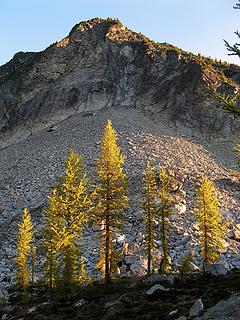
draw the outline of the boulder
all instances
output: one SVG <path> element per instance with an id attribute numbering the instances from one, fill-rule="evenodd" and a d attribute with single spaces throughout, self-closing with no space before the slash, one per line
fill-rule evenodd
<path id="1" fill-rule="evenodd" d="M 52 303 L 48 301 L 47 301 L 45 302 L 44 302 L 40 304 L 34 306 L 29 309 L 28 312 L 29 314 L 36 313 L 40 310 L 45 310 L 46 306 L 50 305 Z"/>
<path id="2" fill-rule="evenodd" d="M 138 250 L 139 252 L 140 247 L 137 243 L 131 242 L 127 242 L 123 244 L 122 251 L 123 255 L 134 255 Z"/>
<path id="3" fill-rule="evenodd" d="M 233 232 L 233 239 L 237 241 L 240 241 L 240 224 L 237 224 L 234 229 Z"/>
<path id="4" fill-rule="evenodd" d="M 200 315 L 200 313 L 204 310 L 204 306 L 201 299 L 200 299 L 196 300 L 196 301 L 190 309 L 189 312 L 189 317 L 194 317 Z"/>
<path id="5" fill-rule="evenodd" d="M 181 239 L 181 243 L 184 245 L 185 245 L 190 241 L 192 240 L 192 236 L 191 235 L 187 235 L 185 236 Z"/>
<path id="6" fill-rule="evenodd" d="M 104 222 L 102 221 L 103 222 L 96 224 L 98 223 L 93 224 L 92 229 L 93 227 L 93 231 L 99 232 L 104 230 L 105 226 L 104 227 Z"/>
<path id="7" fill-rule="evenodd" d="M 75 308 L 79 308 L 86 304 L 86 301 L 83 299 L 78 300 L 80 301 L 75 302 L 74 306 Z"/>
<path id="8" fill-rule="evenodd" d="M 136 259 L 136 256 L 132 255 L 128 255 L 124 257 L 124 261 L 126 265 L 135 263 Z"/>
<path id="9" fill-rule="evenodd" d="M 173 212 L 176 214 L 182 214 L 186 212 L 186 205 L 182 203 L 179 203 L 175 205 Z"/>
<path id="10" fill-rule="evenodd" d="M 179 310 L 177 309 L 174 310 L 169 313 L 169 317 L 174 317 L 178 314 Z"/>
<path id="11" fill-rule="evenodd" d="M 167 282 L 172 285 L 174 283 L 175 277 L 173 275 L 167 274 L 162 274 L 154 273 L 150 275 L 146 280 L 147 283 L 151 284 L 153 283 L 162 281 Z"/>
<path id="12" fill-rule="evenodd" d="M 3 203 L 0 202 L 0 214 L 4 212 L 4 207 Z"/>
<path id="13" fill-rule="evenodd" d="M 214 306 L 208 309 L 203 315 L 203 316 L 196 318 L 196 320 L 210 320 L 208 319 L 215 320 L 239 320 L 240 318 L 240 295 L 234 295 L 225 301 L 221 301 L 219 302 Z"/>
<path id="14" fill-rule="evenodd" d="M 13 206 L 15 209 L 19 209 L 21 210 L 25 208 L 26 206 L 26 202 L 25 200 L 21 198 L 17 198 L 13 205 Z"/>
<path id="15" fill-rule="evenodd" d="M 146 269 L 143 265 L 141 261 L 136 261 L 136 262 L 132 264 L 131 263 L 130 272 L 132 276 L 142 277 L 146 275 L 147 274 L 147 270 Z"/>
<path id="16" fill-rule="evenodd" d="M 209 273 L 214 276 L 225 275 L 229 272 L 228 271 L 224 264 L 222 263 L 216 263 L 211 265 L 206 268 L 206 272 Z"/>
<path id="17" fill-rule="evenodd" d="M 167 292 L 171 289 L 167 288 L 165 288 L 165 287 L 159 284 L 157 284 L 153 286 L 146 292 L 148 296 L 151 296 L 157 293 L 158 292 Z"/>
<path id="18" fill-rule="evenodd" d="M 53 132 L 57 130 L 58 129 L 58 125 L 54 125 L 50 126 L 47 130 L 49 132 Z"/>

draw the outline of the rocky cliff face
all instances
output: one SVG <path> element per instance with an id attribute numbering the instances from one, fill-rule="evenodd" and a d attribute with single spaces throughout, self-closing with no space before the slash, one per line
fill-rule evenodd
<path id="1" fill-rule="evenodd" d="M 183 125 L 187 128 L 194 128 L 195 133 L 200 132 L 209 135 L 225 136 L 235 134 L 238 126 L 231 115 L 217 109 L 214 97 L 213 90 L 232 92 L 236 88 L 236 84 L 228 79 L 211 63 L 206 59 L 188 54 L 168 44 L 158 44 L 154 43 L 142 35 L 131 31 L 124 27 L 119 21 L 110 19 L 104 20 L 99 18 L 78 24 L 73 28 L 68 36 L 39 53 L 17 53 L 11 61 L 0 67 L 0 147 L 6 146 L 29 135 L 33 132 L 77 113 L 93 111 L 114 106 L 118 107 L 125 106 L 142 109 L 149 115 L 153 115 L 156 119 L 160 117 L 173 125 Z"/>

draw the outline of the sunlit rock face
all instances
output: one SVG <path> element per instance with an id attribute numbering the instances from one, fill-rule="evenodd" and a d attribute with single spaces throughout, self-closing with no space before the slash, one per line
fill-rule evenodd
<path id="1" fill-rule="evenodd" d="M 77 113 L 100 110 L 100 109 L 125 106 L 143 110 L 149 115 L 163 119 L 173 126 L 184 125 L 186 129 L 196 135 L 200 132 L 210 136 L 228 136 L 236 133 L 237 124 L 231 115 L 216 108 L 217 103 L 214 97 L 213 90 L 232 92 L 235 84 L 218 72 L 216 66 L 212 65 L 202 58 L 202 60 L 168 44 L 157 44 L 140 34 L 131 31 L 125 27 L 117 20 L 96 18 L 76 25 L 71 31 L 67 37 L 53 44 L 43 51 L 36 53 L 17 53 L 11 61 L 0 67 L 0 148 L 19 140 L 42 128 L 60 121 Z"/>

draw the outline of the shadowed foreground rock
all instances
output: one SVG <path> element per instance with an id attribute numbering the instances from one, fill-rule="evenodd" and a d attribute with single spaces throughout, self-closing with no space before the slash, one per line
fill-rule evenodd
<path id="1" fill-rule="evenodd" d="M 113 282 L 110 289 L 105 287 L 102 283 L 96 282 L 86 287 L 80 287 L 71 297 L 56 295 L 53 299 L 43 287 L 35 288 L 29 290 L 29 298 L 26 303 L 21 297 L 21 292 L 17 291 L 10 291 L 10 302 L 2 312 L 4 319 L 9 319 L 14 320 L 18 319 L 39 320 L 64 320 L 71 319 L 76 320 L 80 319 L 113 320 L 166 320 L 170 319 L 181 320 L 193 319 L 200 320 L 239 320 L 240 302 L 240 296 L 236 294 L 239 288 L 240 282 L 239 272 L 233 272 L 225 276 L 215 277 L 199 274 L 191 274 L 187 276 L 181 281 L 176 273 L 162 278 L 155 274 L 149 278 L 145 277 L 141 278 L 123 279 Z M 149 294 L 150 290 L 154 291 L 153 288 L 160 288 L 156 294 Z M 168 288 L 168 290 L 162 290 L 162 288 Z"/>
<path id="2" fill-rule="evenodd" d="M 196 319 L 197 320 L 210 320 L 208 319 L 215 320 L 239 320 L 240 318 L 240 295 L 234 295 L 229 299 L 225 301 L 221 301 L 211 308 L 206 312 L 205 312 L 203 316 Z"/>

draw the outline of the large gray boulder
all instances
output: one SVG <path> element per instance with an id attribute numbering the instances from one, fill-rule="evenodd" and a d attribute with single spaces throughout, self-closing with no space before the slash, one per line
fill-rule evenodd
<path id="1" fill-rule="evenodd" d="M 221 301 L 214 306 L 207 310 L 202 317 L 199 317 L 195 320 L 210 320 L 208 319 L 215 320 L 239 320 L 240 318 L 240 295 L 233 295 L 232 297 L 225 301 Z"/>
<path id="2" fill-rule="evenodd" d="M 228 273 L 228 269 L 226 267 L 223 263 L 216 263 L 208 266 L 207 265 L 206 272 L 214 276 L 225 275 Z"/>
<path id="3" fill-rule="evenodd" d="M 171 290 L 169 288 L 165 288 L 165 287 L 159 284 L 157 284 L 153 286 L 146 292 L 148 296 L 151 296 L 162 291 L 163 292 L 167 292 Z"/>
<path id="4" fill-rule="evenodd" d="M 190 309 L 189 312 L 189 317 L 193 317 L 197 316 L 204 310 L 204 306 L 202 301 L 203 300 L 200 299 L 196 300 L 196 301 Z"/>

